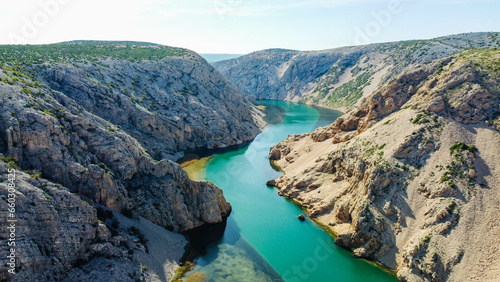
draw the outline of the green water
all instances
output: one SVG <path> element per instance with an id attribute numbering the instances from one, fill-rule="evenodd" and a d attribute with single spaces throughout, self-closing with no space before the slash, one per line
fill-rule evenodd
<path id="1" fill-rule="evenodd" d="M 285 108 L 287 112 L 285 119 L 277 125 L 268 125 L 256 139 L 246 147 L 239 150 L 217 155 L 212 158 L 205 168 L 205 178 L 223 189 L 226 199 L 231 203 L 233 210 L 228 220 L 226 231 L 222 239 L 209 247 L 206 255 L 197 259 L 197 265 L 192 272 L 204 272 L 209 281 L 386 281 L 398 281 L 395 277 L 367 262 L 353 257 L 351 253 L 335 245 L 332 237 L 326 232 L 308 219 L 302 223 L 296 217 L 304 211 L 284 198 L 279 196 L 276 189 L 268 188 L 265 184 L 267 180 L 279 177 L 281 173 L 272 169 L 267 156 L 271 147 L 291 134 L 310 132 L 316 128 L 331 123 L 341 113 L 327 110 L 318 110 L 310 106 L 280 101 L 265 101 Z"/>

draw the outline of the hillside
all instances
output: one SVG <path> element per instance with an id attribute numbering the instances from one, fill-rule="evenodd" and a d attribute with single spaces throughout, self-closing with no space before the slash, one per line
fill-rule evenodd
<path id="1" fill-rule="evenodd" d="M 182 156 L 184 151 L 202 148 L 214 148 L 237 144 L 253 139 L 260 131 L 254 120 L 251 104 L 212 67 L 196 54 L 188 50 L 157 45 L 137 44 L 130 42 L 77 42 L 40 46 L 0 46 L 0 193 L 2 197 L 0 208 L 5 211 L 9 209 L 8 199 L 16 197 L 15 217 L 17 221 L 17 280 L 33 281 L 43 277 L 47 280 L 133 281 L 147 277 L 167 280 L 172 277 L 187 244 L 183 237 L 171 232 L 185 232 L 206 224 L 222 222 L 232 209 L 220 189 L 211 183 L 191 181 L 181 167 L 170 160 Z M 9 247 L 0 249 L 1 277 L 6 278 Z M 14 175 L 15 191 L 9 191 L 9 173 Z M 10 234 L 1 232 L 2 242 L 6 242 Z M 9 214 L 3 212 L 1 216 L 5 223 Z"/>
<path id="2" fill-rule="evenodd" d="M 100 117 L 138 139 L 154 159 L 176 159 L 182 156 L 182 152 L 202 148 L 212 149 L 241 143 L 253 139 L 260 131 L 251 114 L 251 106 L 231 84 L 203 59 L 195 53 L 185 49 L 156 45 L 132 45 L 119 42 L 101 43 L 84 43 L 78 42 L 48 45 L 20 46 L 0 46 L 0 63 L 4 69 L 2 81 L 6 84 L 16 83 L 24 75 L 39 83 L 26 86 L 26 91 L 37 93 L 40 89 L 40 83 L 44 83 L 53 91 L 59 92 L 76 101 L 80 110 L 86 110 Z"/>
<path id="3" fill-rule="evenodd" d="M 290 136 L 270 150 L 270 158 L 285 171 L 285 175 L 267 183 L 278 188 L 281 194 L 294 200 L 307 210 L 310 216 L 336 234 L 336 243 L 353 251 L 356 256 L 373 259 L 397 271 L 400 281 L 495 281 L 500 274 L 500 207 L 500 158 L 500 50 L 472 50 L 439 60 L 415 66 L 390 79 L 371 94 L 361 100 L 358 105 L 331 125 L 318 129 L 314 133 Z"/>
<path id="4" fill-rule="evenodd" d="M 300 51 L 273 49 L 256 52 L 234 59 L 213 63 L 216 68 L 247 96 L 252 95 L 262 99 L 270 99 L 285 100 L 317 105 L 338 109 L 344 111 L 353 107 L 361 97 L 367 96 L 374 90 L 405 70 L 412 69 L 417 65 L 446 57 L 470 48 L 487 48 L 500 47 L 500 38 L 498 33 L 468 33 L 437 38 L 429 40 L 421 40 L 376 44 L 353 47 L 347 47 L 318 51 Z"/>

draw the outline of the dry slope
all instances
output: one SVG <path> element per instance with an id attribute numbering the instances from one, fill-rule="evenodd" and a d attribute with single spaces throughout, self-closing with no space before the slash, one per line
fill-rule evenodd
<path id="1" fill-rule="evenodd" d="M 350 249 L 358 256 L 374 259 L 397 271 L 399 279 L 403 281 L 494 281 L 500 274 L 500 188 L 498 182 L 500 175 L 500 108 L 500 51 L 494 50 L 471 51 L 419 66 L 396 77 L 364 99 L 354 108 L 331 125 L 308 134 L 290 136 L 270 150 L 270 158 L 283 168 L 286 174 L 275 180 L 270 180 L 269 184 L 277 187 L 282 194 L 298 202 L 315 218 L 337 234 L 336 243 Z"/>
<path id="2" fill-rule="evenodd" d="M 343 47 L 334 49 L 317 51 L 300 51 L 273 49 L 256 52 L 234 59 L 214 63 L 215 67 L 246 95 L 252 95 L 262 99 L 272 99 L 294 101 L 339 109 L 343 111 L 352 108 L 360 98 L 371 94 L 373 90 L 399 75 L 405 70 L 414 68 L 418 64 L 429 62 L 449 56 L 470 48 L 489 48 L 500 47 L 500 39 L 498 33 L 467 33 L 436 38 L 428 40 L 419 40 L 394 42 L 352 47 Z"/>

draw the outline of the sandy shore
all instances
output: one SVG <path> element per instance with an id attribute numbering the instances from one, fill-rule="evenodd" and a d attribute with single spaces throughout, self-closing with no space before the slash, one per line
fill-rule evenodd
<path id="1" fill-rule="evenodd" d="M 190 179 L 196 181 L 201 181 L 205 180 L 205 173 L 204 168 L 205 168 L 212 157 L 213 156 L 208 156 L 210 157 L 206 157 L 198 159 L 194 159 L 181 163 L 182 168 L 187 172 Z"/>

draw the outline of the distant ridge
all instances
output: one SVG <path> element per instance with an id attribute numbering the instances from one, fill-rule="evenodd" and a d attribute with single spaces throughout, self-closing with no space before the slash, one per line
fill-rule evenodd
<path id="1" fill-rule="evenodd" d="M 117 44 L 126 45 L 145 46 L 164 46 L 161 44 L 153 43 L 149 42 L 131 41 L 116 41 L 96 40 L 75 40 L 71 41 L 67 41 L 59 43 L 61 44 Z"/>
<path id="2" fill-rule="evenodd" d="M 411 40 L 344 47 L 324 50 L 304 51 L 298 51 L 283 49 L 270 49 L 259 51 L 237 58 L 214 63 L 215 68 L 219 71 L 246 96 L 254 96 L 261 99 L 272 99 L 292 101 L 327 107 L 343 111 L 353 108 L 358 101 L 372 93 L 380 86 L 403 72 L 423 63 L 427 63 L 463 52 L 470 49 L 487 49 L 500 48 L 500 32 L 478 32 L 444 36 L 432 39 L 422 40 Z"/>
<path id="3" fill-rule="evenodd" d="M 216 62 L 232 59 L 237 58 L 243 56 L 243 54 L 217 54 L 205 53 L 203 54 L 198 54 L 201 56 L 209 62 L 211 63 Z"/>

